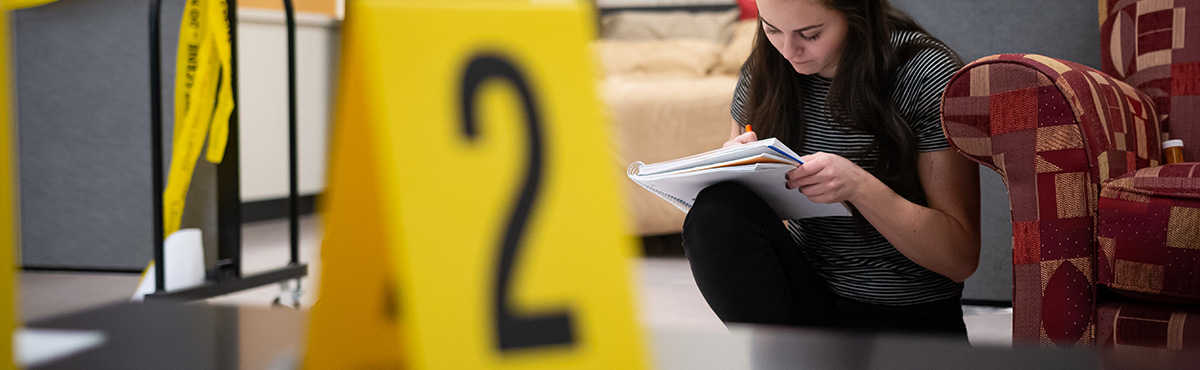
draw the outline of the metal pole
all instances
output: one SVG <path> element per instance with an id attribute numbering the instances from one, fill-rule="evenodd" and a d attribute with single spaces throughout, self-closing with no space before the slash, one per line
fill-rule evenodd
<path id="1" fill-rule="evenodd" d="M 151 116 L 152 185 L 153 223 L 155 274 L 155 292 L 165 292 L 165 273 L 166 265 L 164 257 L 163 193 L 164 189 L 163 180 L 161 96 L 160 37 L 160 16 L 161 0 L 150 0 L 149 15 L 149 33 Z"/>
<path id="2" fill-rule="evenodd" d="M 289 194 L 288 198 L 289 210 L 290 265 L 295 265 L 299 263 L 299 250 L 298 161 L 297 125 L 296 64 L 295 47 L 296 49 L 294 9 L 292 0 L 282 0 L 285 8 L 287 35 L 288 99 L 289 117 Z"/>
<path id="3" fill-rule="evenodd" d="M 237 13 L 236 1 L 228 1 L 227 7 L 230 34 L 231 66 L 228 76 L 221 77 L 230 79 L 233 98 L 235 106 L 229 118 L 229 129 L 225 155 L 217 169 L 218 257 L 218 282 L 227 278 L 241 279 L 242 275 L 241 250 L 242 244 L 240 183 L 239 116 L 240 107 L 238 102 Z"/>

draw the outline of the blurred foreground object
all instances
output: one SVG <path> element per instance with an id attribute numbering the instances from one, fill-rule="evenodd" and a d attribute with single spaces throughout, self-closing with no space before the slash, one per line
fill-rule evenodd
<path id="1" fill-rule="evenodd" d="M 644 369 L 643 335 L 636 325 L 632 293 L 633 238 L 627 233 L 609 156 L 609 133 L 601 118 L 588 43 L 595 36 L 593 9 L 581 1 L 406 1 L 364 0 L 347 4 L 328 202 L 325 206 L 325 236 L 321 296 L 313 308 L 306 368 L 351 368 L 482 369 L 493 368 L 584 369 Z"/>
<path id="2" fill-rule="evenodd" d="M 0 368 L 9 369 L 16 368 L 13 355 L 13 332 L 18 326 L 16 310 L 16 295 L 15 252 L 19 243 L 16 184 L 17 180 L 16 166 L 15 127 L 12 122 L 16 112 L 12 111 L 10 43 L 10 10 L 46 4 L 54 0 L 0 0 L 0 362 Z"/>

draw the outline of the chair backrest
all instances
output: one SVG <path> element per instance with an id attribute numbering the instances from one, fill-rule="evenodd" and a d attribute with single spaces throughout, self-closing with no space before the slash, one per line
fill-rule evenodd
<path id="1" fill-rule="evenodd" d="M 1189 22 L 1200 24 L 1200 0 L 1099 0 L 1102 71 L 1140 90 L 1152 99 L 1161 117 L 1167 120 L 1163 124 L 1164 138 L 1184 140 L 1184 160 L 1189 161 L 1200 161 L 1200 27 L 1189 26 Z"/>

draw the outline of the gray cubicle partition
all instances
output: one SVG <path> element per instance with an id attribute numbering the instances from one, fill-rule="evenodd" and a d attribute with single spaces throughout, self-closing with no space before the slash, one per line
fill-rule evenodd
<path id="1" fill-rule="evenodd" d="M 1015 0 L 993 1 L 953 0 L 892 0 L 893 5 L 906 11 L 931 33 L 943 40 L 967 62 L 989 55 L 1003 53 L 1034 53 L 1072 61 L 1100 69 L 1100 40 L 1098 20 L 1098 3 L 1094 0 Z M 999 302 L 1012 302 L 1012 269 L 1011 264 L 1012 236 L 1008 197 L 1002 180 L 994 171 L 981 167 L 983 244 L 979 269 L 966 283 L 963 299 Z"/>
<path id="2" fill-rule="evenodd" d="M 148 0 L 61 0 L 54 3 L 14 12 L 14 51 L 21 204 L 21 264 L 26 267 L 138 271 L 152 259 L 152 230 L 148 35 Z M 164 150 L 170 150 L 174 49 L 183 1 L 165 0 L 163 5 L 164 119 Z"/>

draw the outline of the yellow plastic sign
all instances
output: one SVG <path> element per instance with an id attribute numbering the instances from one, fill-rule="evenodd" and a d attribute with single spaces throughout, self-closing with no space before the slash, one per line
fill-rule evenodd
<path id="1" fill-rule="evenodd" d="M 15 258 L 19 243 L 19 224 L 18 201 L 16 189 L 17 177 L 16 167 L 17 163 L 16 131 L 13 125 L 14 112 L 11 108 L 13 103 L 11 92 L 10 27 L 10 9 L 44 4 L 48 1 L 39 2 L 0 0 L 0 369 L 13 369 L 17 368 L 13 354 L 13 333 L 18 328 L 17 313 Z"/>
<path id="2" fill-rule="evenodd" d="M 643 334 L 636 324 L 633 294 L 634 239 L 626 231 L 610 154 L 609 130 L 603 122 L 594 83 L 594 62 L 587 44 L 595 33 L 595 14 L 587 3 L 574 1 L 359 0 L 347 4 L 331 175 L 325 212 L 326 227 L 319 301 L 313 306 L 306 368 L 515 369 L 640 369 L 646 366 Z"/>
<path id="3" fill-rule="evenodd" d="M 58 0 L 0 0 L 0 6 L 2 6 L 2 9 L 9 10 L 13 10 L 26 8 L 44 5 Z"/>

